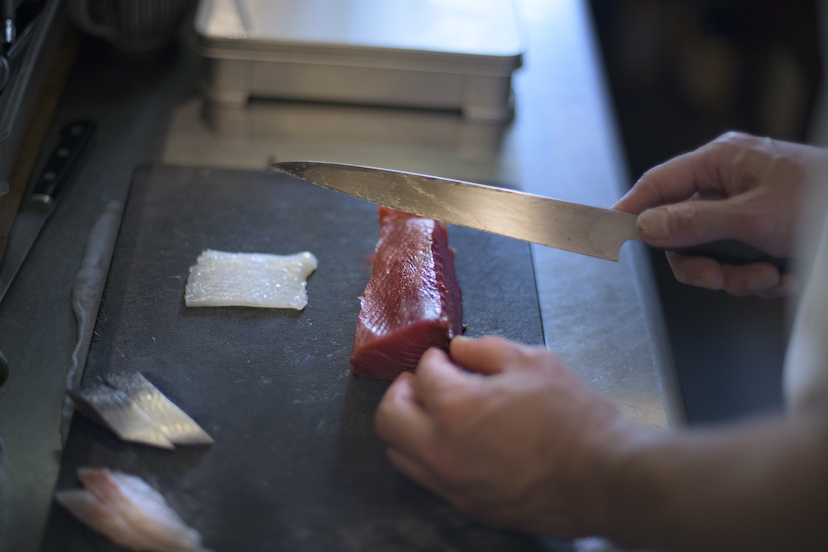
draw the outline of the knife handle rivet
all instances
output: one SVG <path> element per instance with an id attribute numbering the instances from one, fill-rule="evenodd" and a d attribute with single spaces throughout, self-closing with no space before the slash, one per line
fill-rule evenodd
<path id="1" fill-rule="evenodd" d="M 48 181 L 52 181 L 56 178 L 57 174 L 53 171 L 49 171 L 44 173 L 43 172 L 42 179 Z"/>
<path id="2" fill-rule="evenodd" d="M 73 125 L 70 130 L 70 134 L 74 136 L 78 136 L 78 135 L 82 134 L 84 128 L 83 125 Z"/>
<path id="3" fill-rule="evenodd" d="M 65 147 L 60 147 L 55 153 L 56 156 L 60 158 L 66 158 L 68 157 L 70 153 L 70 149 Z"/>

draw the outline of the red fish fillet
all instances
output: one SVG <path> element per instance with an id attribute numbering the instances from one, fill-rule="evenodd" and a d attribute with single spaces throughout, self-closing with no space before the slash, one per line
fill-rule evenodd
<path id="1" fill-rule="evenodd" d="M 360 310 L 349 368 L 353 373 L 391 381 L 404 371 L 414 371 L 422 354 L 430 347 L 448 348 L 450 339 L 462 333 L 462 316 L 461 293 L 454 269 L 454 251 L 449 247 L 446 225 L 441 222 L 408 214 L 385 207 L 379 207 L 380 236 L 375 253 L 371 277 L 360 299 Z"/>

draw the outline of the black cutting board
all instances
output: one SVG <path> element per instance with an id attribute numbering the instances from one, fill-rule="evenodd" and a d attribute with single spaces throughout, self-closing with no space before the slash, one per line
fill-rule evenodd
<path id="1" fill-rule="evenodd" d="M 136 474 L 161 491 L 186 522 L 201 532 L 206 546 L 215 551 L 433 551 L 568 550 L 568 544 L 495 530 L 478 524 L 395 472 L 384 458 L 384 447 L 373 429 L 373 413 L 389 382 L 350 375 L 348 363 L 361 293 L 370 276 L 370 257 L 378 237 L 376 206 L 272 172 L 147 165 L 136 170 L 87 361 L 85 381 L 110 372 L 139 371 L 196 420 L 216 441 L 210 447 L 179 447 L 174 452 L 121 442 L 105 429 L 76 414 L 64 453 L 58 489 L 77 487 L 76 470 L 82 466 L 106 467 Z M 530 250 L 527 243 L 451 226 L 450 243 L 456 250 L 456 268 L 462 291 L 467 336 L 498 334 L 530 344 L 544 342 Z M 205 248 L 236 252 L 290 254 L 307 250 L 316 254 L 320 264 L 308 283 L 309 305 L 302 311 L 237 307 L 186 308 L 183 299 L 189 268 Z M 116 547 L 75 521 L 61 507 L 53 506 L 41 549 L 68 551 L 112 550 Z"/>

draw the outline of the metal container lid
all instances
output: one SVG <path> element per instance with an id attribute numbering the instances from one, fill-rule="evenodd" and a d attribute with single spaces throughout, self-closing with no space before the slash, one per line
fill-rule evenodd
<path id="1" fill-rule="evenodd" d="M 205 56 L 229 59 L 275 59 L 284 54 L 322 55 L 329 59 L 337 57 L 483 65 L 497 67 L 509 72 L 521 64 L 522 43 L 519 22 L 513 0 L 200 0 L 195 20 L 197 48 Z"/>

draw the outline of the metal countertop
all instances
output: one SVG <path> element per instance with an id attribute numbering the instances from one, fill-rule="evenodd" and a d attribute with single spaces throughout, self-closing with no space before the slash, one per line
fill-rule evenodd
<path id="1" fill-rule="evenodd" d="M 0 307 L 0 347 L 11 364 L 11 377 L 0 390 L 0 424 L 4 445 L 4 471 L 0 485 L 0 550 L 36 551 L 51 499 L 60 459 L 58 424 L 66 371 L 77 339 L 70 293 L 90 231 L 108 200 L 125 200 L 134 167 L 145 161 L 201 166 L 265 168 L 270 161 L 306 158 L 380 166 L 474 181 L 508 184 L 533 193 L 604 207 L 610 206 L 629 186 L 587 3 L 579 0 L 524 0 L 522 4 L 528 37 L 523 67 L 515 75 L 516 120 L 504 127 L 469 123 L 452 113 L 255 101 L 246 110 L 211 110 L 206 116 L 197 91 L 199 59 L 188 48 L 187 37 L 163 56 L 143 58 L 116 54 L 92 39 L 82 39 L 75 65 L 40 156 L 52 149 L 60 127 L 77 118 L 93 116 L 100 124 L 94 148 L 47 225 Z M 536 246 L 532 246 L 546 342 L 576 373 L 609 396 L 627 416 L 649 426 L 662 427 L 684 423 L 684 411 L 650 267 L 642 244 L 630 243 L 623 247 L 619 264 Z"/>

